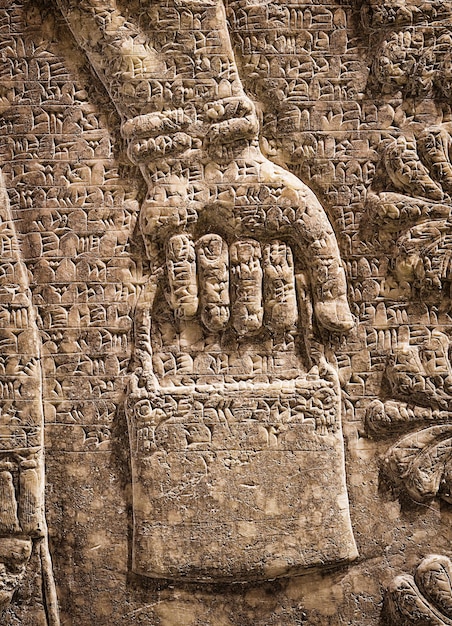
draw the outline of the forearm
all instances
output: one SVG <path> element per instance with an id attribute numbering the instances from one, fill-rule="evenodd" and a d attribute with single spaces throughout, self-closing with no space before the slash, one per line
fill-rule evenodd
<path id="1" fill-rule="evenodd" d="M 122 133 L 128 144 L 128 156 L 134 163 L 141 164 L 170 155 L 180 154 L 193 146 L 191 138 L 183 131 L 191 121 L 182 109 L 166 108 L 159 91 L 155 89 L 155 85 L 160 85 L 165 69 L 164 62 L 137 27 L 126 19 L 117 8 L 116 0 L 55 0 L 70 28 L 78 45 L 84 50 L 94 70 L 106 88 L 122 119 Z"/>
<path id="2" fill-rule="evenodd" d="M 193 36 L 209 36 L 212 41 L 205 49 L 197 50 L 190 38 L 182 44 L 174 43 L 174 52 L 157 53 L 151 44 L 155 34 L 150 23 L 150 32 L 143 33 L 120 13 L 115 0 L 56 0 L 77 42 L 85 52 L 98 76 L 104 84 L 123 120 L 122 132 L 129 145 L 129 156 L 135 162 L 143 162 L 181 152 L 192 146 L 187 137 L 174 137 L 184 131 L 193 138 L 207 138 L 209 144 L 226 143 L 257 138 L 258 123 L 253 104 L 245 94 L 238 74 L 230 42 L 223 6 L 219 2 L 208 31 L 193 29 Z M 190 86 L 194 78 L 193 67 L 187 75 L 185 65 L 194 56 L 205 69 L 213 58 L 220 57 L 228 69 L 231 91 L 230 97 L 215 97 L 214 93 L 218 88 L 218 69 L 213 70 L 209 73 L 202 69 L 202 78 L 208 81 L 213 98 L 205 104 L 204 111 L 192 112 L 196 119 L 189 119 L 183 109 L 174 105 L 173 97 L 187 79 Z M 168 77 L 168 68 L 174 62 L 177 79 Z M 167 33 L 169 46 L 175 33 L 169 28 Z M 162 91 L 164 82 L 168 86 L 166 97 Z"/>
<path id="3" fill-rule="evenodd" d="M 151 82 L 153 77 L 161 76 L 162 70 L 158 56 L 144 36 L 135 25 L 127 21 L 117 8 L 116 0 L 55 0 L 65 19 L 76 41 L 86 54 L 94 70 L 106 88 L 123 121 L 141 114 L 145 108 L 148 112 L 152 95 Z M 148 89 L 143 89 L 147 82 Z M 140 88 L 140 95 L 136 93 Z"/>

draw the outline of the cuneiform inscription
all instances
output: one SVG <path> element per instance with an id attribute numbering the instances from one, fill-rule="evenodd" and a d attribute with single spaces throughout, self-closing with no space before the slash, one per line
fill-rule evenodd
<path id="1" fill-rule="evenodd" d="M 273 447 L 281 450 L 304 449 L 305 443 L 303 433 L 318 432 L 321 436 L 338 429 L 337 392 L 332 385 L 328 386 L 321 380 L 306 381 L 301 379 L 271 386 L 261 385 L 257 399 L 256 389 L 240 391 L 240 385 L 231 385 L 223 389 L 195 389 L 190 397 L 186 390 L 175 387 L 169 392 L 162 389 L 160 394 L 139 400 L 131 406 L 133 424 L 136 440 L 136 453 L 141 456 L 161 450 L 225 450 L 239 448 L 245 450 L 259 450 Z"/>

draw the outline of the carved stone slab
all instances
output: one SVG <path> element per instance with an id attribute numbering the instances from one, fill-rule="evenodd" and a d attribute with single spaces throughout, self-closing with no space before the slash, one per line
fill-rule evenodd
<path id="1" fill-rule="evenodd" d="M 132 457 L 134 500 L 134 537 L 133 560 L 135 572 L 151 576 L 195 580 L 247 580 L 272 578 L 299 573 L 310 568 L 347 561 L 357 556 L 348 510 L 337 386 L 313 375 L 309 380 L 301 379 L 260 386 L 258 390 L 246 384 L 233 390 L 195 389 L 190 397 L 182 387 L 162 388 L 158 395 L 131 394 L 128 405 Z"/>

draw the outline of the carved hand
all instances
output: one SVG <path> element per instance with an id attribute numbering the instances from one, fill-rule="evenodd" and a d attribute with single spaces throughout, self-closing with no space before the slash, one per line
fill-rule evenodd
<path id="1" fill-rule="evenodd" d="M 340 390 L 336 371 L 326 360 L 320 340 L 326 341 L 326 329 L 345 333 L 353 324 L 345 293 L 345 279 L 333 231 L 317 198 L 300 180 L 267 160 L 254 142 L 243 138 L 244 120 L 232 118 L 227 125 L 235 140 L 217 144 L 216 133 L 207 133 L 202 148 L 140 166 L 150 188 L 139 221 L 152 274 L 137 307 L 136 359 L 126 403 L 134 477 L 134 570 L 152 576 L 186 577 L 193 580 L 266 578 L 304 570 L 307 560 L 315 565 L 351 558 L 357 555 L 346 511 L 337 509 L 338 493 L 345 493 L 340 425 Z M 319 529 L 315 543 L 306 530 L 294 529 L 292 495 L 281 490 L 284 483 L 294 495 L 311 489 L 314 482 L 334 518 Z M 273 523 L 282 529 L 281 543 L 290 535 L 295 547 L 288 549 L 278 541 L 264 554 L 256 534 Z M 160 553 L 166 532 L 176 533 L 184 547 Z M 318 349 L 309 351 L 313 315 L 317 323 Z M 313 455 L 323 468 L 314 480 L 310 475 Z M 246 501 L 246 512 L 236 511 L 230 501 Z M 241 534 L 242 515 L 249 531 L 253 537 Z M 201 545 L 192 540 L 192 528 L 198 529 Z M 310 512 L 301 524 L 312 527 Z M 234 545 L 231 555 L 226 555 L 224 545 Z M 255 556 L 243 558 L 248 545 Z M 275 510 L 268 503 L 274 498 L 279 502 Z M 171 494 L 183 493 L 175 504 Z"/>
<path id="2" fill-rule="evenodd" d="M 232 141 L 223 145 L 223 151 L 236 152 L 233 161 L 211 161 L 212 135 L 208 134 L 207 150 L 188 150 L 187 165 L 182 162 L 173 167 L 166 165 L 160 172 L 154 163 L 144 168 L 150 189 L 140 217 L 141 230 L 145 238 L 150 260 L 164 264 L 170 272 L 170 287 L 173 291 L 172 306 L 178 318 L 190 318 L 196 314 L 198 299 L 198 283 L 196 265 L 203 273 L 207 268 L 207 258 L 203 250 L 203 241 L 196 245 L 196 240 L 206 234 L 215 234 L 217 253 L 222 255 L 220 275 L 231 264 L 232 277 L 231 284 L 236 300 L 243 287 L 239 267 L 242 262 L 259 265 L 262 254 L 266 268 L 271 266 L 268 246 L 265 251 L 258 243 L 243 246 L 234 241 L 238 238 L 244 241 L 250 239 L 265 242 L 277 241 L 291 245 L 310 280 L 316 317 L 319 325 L 331 331 L 346 332 L 354 325 L 347 302 L 345 278 L 334 233 L 323 209 L 314 195 L 303 183 L 286 171 L 265 159 L 256 146 L 247 147 L 238 153 Z M 193 300 L 189 305 L 180 306 L 172 272 L 176 270 L 179 256 L 181 263 L 185 263 L 188 272 L 183 280 L 188 281 L 186 298 Z M 287 246 L 272 249 L 279 258 L 276 264 L 293 265 L 292 256 Z M 294 307 L 294 288 L 293 269 L 277 270 L 286 276 L 289 299 Z M 248 330 L 256 331 L 262 324 L 263 309 L 256 319 Z M 232 324 L 240 334 L 247 333 L 247 328 L 240 329 L 236 312 L 232 317 Z M 199 305 L 205 309 L 208 298 L 202 285 Z M 225 283 L 221 299 L 229 297 L 229 289 Z M 266 272 L 256 267 L 255 284 L 260 284 L 259 272 Z M 233 127 L 244 120 L 228 120 L 229 128 Z M 196 156 L 201 165 L 191 165 L 190 159 Z M 272 289 L 267 276 L 265 290 Z M 242 259 L 243 253 L 249 256 L 247 262 Z M 207 318 L 205 310 L 202 314 L 204 323 Z M 233 309 L 239 307 L 233 301 L 231 305 Z M 259 287 L 256 299 L 261 300 Z"/>
<path id="3" fill-rule="evenodd" d="M 126 403 L 130 438 L 134 503 L 133 569 L 140 574 L 197 580 L 272 578 L 313 567 L 347 560 L 357 555 L 347 510 L 340 416 L 340 393 L 337 374 L 324 357 L 327 332 L 346 333 L 354 324 L 346 298 L 346 281 L 333 228 L 317 198 L 299 179 L 266 159 L 259 149 L 258 121 L 254 106 L 243 90 L 230 41 L 224 5 L 221 0 L 204 3 L 142 3 L 141 21 L 122 15 L 115 0 L 93 1 L 57 0 L 71 28 L 104 83 L 123 120 L 122 130 L 131 160 L 139 165 L 149 190 L 140 211 L 139 226 L 150 267 L 149 278 L 137 303 L 135 357 Z M 319 517 L 312 506 L 298 515 L 293 506 L 302 493 L 306 504 L 322 492 L 322 513 Z M 315 317 L 319 345 L 316 352 L 302 347 Z M 270 527 L 272 539 L 262 540 Z"/>

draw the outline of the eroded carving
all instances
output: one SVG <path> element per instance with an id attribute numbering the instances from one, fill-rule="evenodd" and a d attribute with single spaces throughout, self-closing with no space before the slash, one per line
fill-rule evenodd
<path id="1" fill-rule="evenodd" d="M 49 626 L 57 626 L 59 622 L 44 512 L 44 467 L 42 387 L 40 360 L 40 342 L 30 295 L 27 272 L 19 253 L 19 247 L 3 178 L 0 174 L 0 235 L 2 255 L 2 263 L 0 277 L 0 341 L 1 347 L 0 370 L 0 611 L 10 603 L 13 595 L 23 578 L 33 549 L 40 555 L 43 580 L 46 590 L 45 599 L 49 617 Z"/>
<path id="2" fill-rule="evenodd" d="M 397 231 L 405 224 L 411 228 L 398 243 L 403 254 L 408 240 L 420 235 L 415 223 L 423 222 L 422 230 L 438 228 L 444 232 L 450 212 L 451 171 L 450 150 L 451 136 L 449 96 L 451 82 L 448 46 L 451 9 L 448 3 L 428 3 L 406 2 L 381 6 L 377 1 L 363 3 L 362 12 L 365 26 L 370 30 L 375 55 L 369 82 L 369 89 L 381 92 L 391 102 L 403 96 L 403 104 L 389 110 L 391 125 L 387 132 L 383 132 L 378 149 L 380 153 L 380 170 L 375 191 L 368 196 L 368 212 L 382 228 Z M 406 296 L 402 289 L 400 297 Z M 413 266 L 411 273 L 417 271 Z"/>
<path id="3" fill-rule="evenodd" d="M 334 231 L 319 200 L 302 181 L 264 157 L 259 146 L 259 126 L 255 108 L 243 89 L 232 50 L 223 2 L 151 4 L 127 19 L 115 0 L 102 3 L 59 0 L 58 4 L 122 117 L 122 134 L 127 143 L 129 158 L 139 166 L 149 190 L 140 212 L 139 225 L 150 267 L 137 305 L 135 362 L 127 402 L 134 488 L 134 570 L 145 575 L 199 580 L 271 578 L 351 559 L 356 555 L 347 508 L 340 504 L 346 498 L 340 418 L 340 394 L 337 373 L 329 363 L 328 333 L 348 333 L 354 323 L 347 301 L 345 276 Z"/>
<path id="4" fill-rule="evenodd" d="M 385 612 L 395 626 L 410 626 L 416 624 L 424 624 L 428 626 L 449 626 L 452 622 L 452 563 L 448 557 L 440 555 L 430 555 L 423 559 L 416 569 L 414 576 L 408 575 L 401 575 L 396 577 L 388 588 L 386 595 Z"/>
<path id="5" fill-rule="evenodd" d="M 48 475 L 48 499 L 64 618 L 79 624 L 129 622 L 296 623 L 323 623 L 378 622 L 380 585 L 422 553 L 447 550 L 450 492 L 450 128 L 448 63 L 450 2 L 336 0 L 295 3 L 241 1 L 217 2 L 61 1 L 78 46 L 49 2 L 16 0 L 0 7 L 2 69 L 0 150 L 40 332 Z M 25 582 L 4 617 L 18 624 L 31 606 L 39 603 L 39 565 L 31 547 L 44 544 L 19 533 L 35 524 L 27 493 L 36 489 L 34 469 L 15 449 L 25 441 L 19 434 L 0 467 L 2 539 L 26 542 L 4 548 L 27 565 Z M 206 587 L 147 582 L 129 572 L 194 580 L 250 580 L 303 572 L 352 559 L 354 548 L 348 520 L 342 451 L 341 416 L 347 432 L 349 481 L 363 560 L 334 574 L 314 573 L 313 578 L 248 586 L 242 594 L 223 587 L 221 603 L 205 595 Z M 123 411 L 125 390 L 133 468 L 134 560 L 128 563 L 128 489 L 121 479 L 127 474 Z M 378 449 L 389 482 L 421 504 L 388 502 L 377 491 L 374 453 Z M 348 277 L 350 303 L 361 324 L 345 338 L 351 323 L 336 241 L 322 207 L 329 207 Z M 30 391 L 29 379 L 7 373 L 1 389 L 5 396 Z M 9 328 L 26 328 L 25 308 L 9 309 Z M 24 570 L 13 563 L 18 578 L 8 578 L 5 604 Z M 364 440 L 358 435 L 367 410 L 367 432 L 382 441 Z M 358 23 L 357 5 L 363 5 L 364 30 Z M 320 204 L 299 180 L 316 190 Z M 15 282 L 5 256 L 5 273 Z"/>
<path id="6" fill-rule="evenodd" d="M 370 90 L 381 89 L 392 122 L 387 132 L 381 135 L 379 169 L 368 197 L 362 232 L 377 228 L 380 249 L 391 258 L 378 293 L 382 299 L 378 321 L 381 334 L 387 333 L 389 348 L 383 377 L 382 400 L 374 400 L 366 410 L 367 431 L 377 436 L 406 432 L 404 437 L 391 446 L 382 459 L 382 469 L 391 482 L 415 500 L 421 502 L 437 496 L 449 502 L 449 478 L 451 463 L 449 446 L 452 393 L 452 367 L 450 359 L 450 328 L 451 284 L 450 261 L 451 204 L 450 191 L 450 107 L 448 101 L 451 81 L 447 48 L 449 35 L 450 3 L 427 3 L 407 2 L 386 4 L 367 2 L 361 7 L 365 25 L 369 30 L 375 54 L 369 85 Z M 384 300 L 400 305 L 399 317 L 406 317 L 394 325 L 388 317 Z M 419 323 L 421 307 L 430 313 Z"/>

